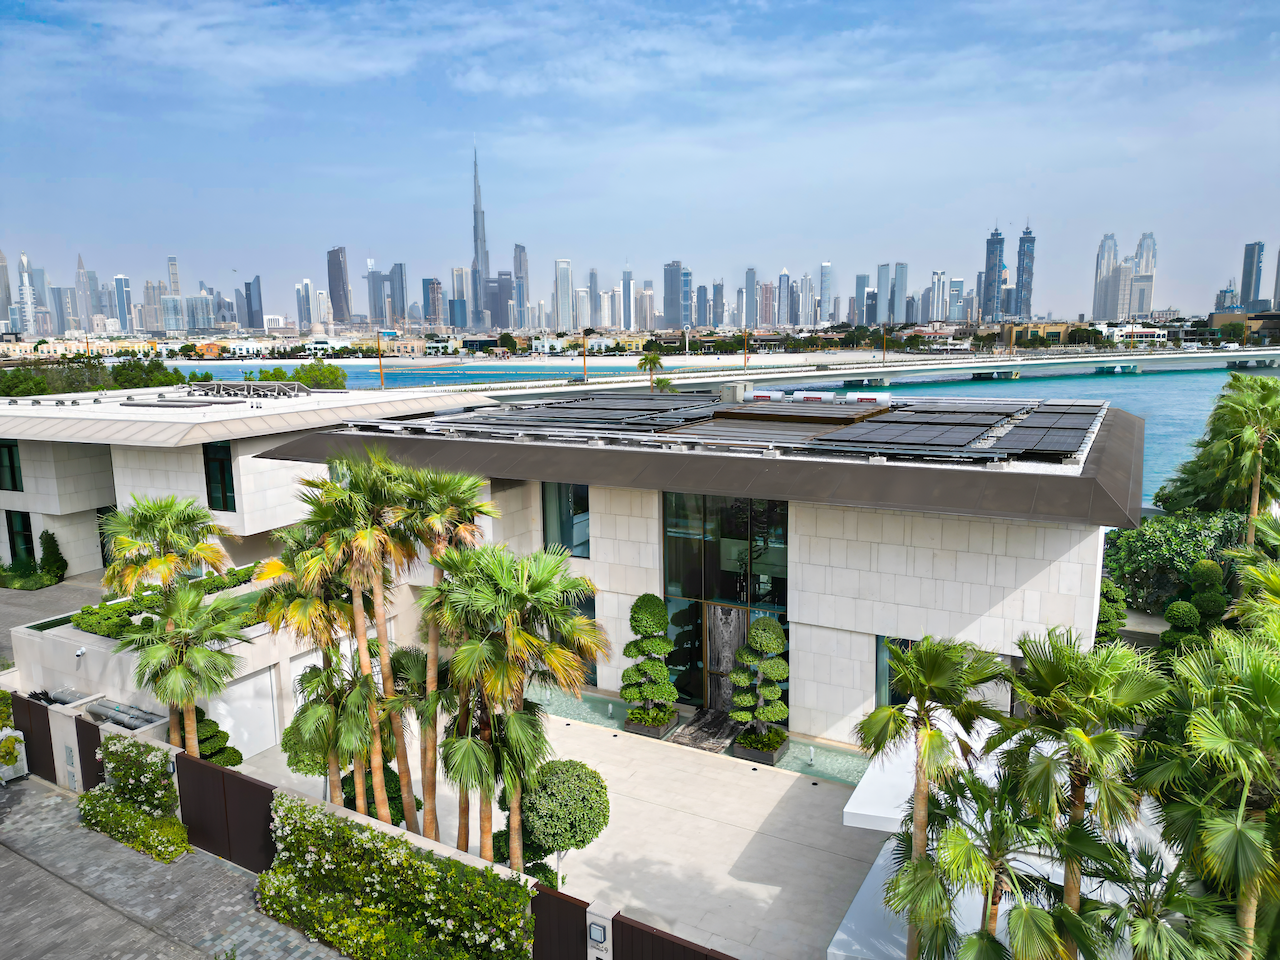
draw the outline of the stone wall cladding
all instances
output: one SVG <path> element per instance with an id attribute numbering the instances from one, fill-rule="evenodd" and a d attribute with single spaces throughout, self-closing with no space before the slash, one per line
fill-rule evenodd
<path id="1" fill-rule="evenodd" d="M 1004 655 L 1016 653 L 1016 638 L 1024 632 L 1041 633 L 1049 626 L 1067 626 L 1092 642 L 1096 623 L 1103 537 L 1101 528 L 838 507 L 792 502 L 789 514 L 789 615 L 792 674 L 790 697 L 792 730 L 851 743 L 853 723 L 874 705 L 876 635 L 916 639 L 928 635 L 965 638 Z"/>

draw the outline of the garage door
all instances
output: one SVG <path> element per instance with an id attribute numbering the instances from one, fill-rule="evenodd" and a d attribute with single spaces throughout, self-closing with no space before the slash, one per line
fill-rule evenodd
<path id="1" fill-rule="evenodd" d="M 275 698 L 275 685 L 273 668 L 269 667 L 259 672 L 232 683 L 218 699 L 211 701 L 206 709 L 209 716 L 217 721 L 230 736 L 230 744 L 238 748 L 247 759 L 275 745 L 279 739 Z"/>

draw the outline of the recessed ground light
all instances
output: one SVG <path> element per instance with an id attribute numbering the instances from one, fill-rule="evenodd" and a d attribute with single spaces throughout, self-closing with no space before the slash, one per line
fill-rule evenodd
<path id="1" fill-rule="evenodd" d="M 814 781 L 810 784 L 813 785 L 818 785 L 818 781 Z"/>
<path id="2" fill-rule="evenodd" d="M 752 771 L 757 771 L 758 768 L 753 766 Z"/>
<path id="3" fill-rule="evenodd" d="M 566 722 L 565 726 L 570 726 L 571 724 L 567 722 Z"/>
<path id="4" fill-rule="evenodd" d="M 616 733 L 612 735 L 615 739 L 618 735 Z"/>

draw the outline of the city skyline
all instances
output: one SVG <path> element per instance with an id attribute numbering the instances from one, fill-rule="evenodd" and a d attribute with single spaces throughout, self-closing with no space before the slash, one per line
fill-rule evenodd
<path id="1" fill-rule="evenodd" d="M 0 17 L 8 91 L 0 116 L 26 138 L 0 155 L 0 171 L 14 188 L 0 202 L 0 250 L 25 250 L 63 286 L 73 285 L 78 254 L 107 277 L 163 278 L 167 255 L 225 292 L 261 275 L 266 314 L 295 314 L 294 284 L 326 276 L 325 250 L 341 245 L 353 262 L 407 263 L 410 295 L 424 277 L 443 281 L 475 257 L 471 168 L 478 146 L 487 210 L 486 245 L 496 274 L 518 242 L 528 251 L 530 303 L 551 302 L 555 260 L 570 260 L 583 277 L 595 266 L 604 291 L 618 284 L 628 262 L 635 281 L 662 279 L 662 264 L 680 259 L 700 282 L 722 277 L 735 292 L 747 266 L 770 278 L 786 265 L 797 278 L 832 263 L 834 294 L 847 304 L 855 277 L 883 262 L 910 264 L 916 290 L 935 271 L 972 278 L 983 266 L 981 239 L 993 221 L 1012 239 L 1029 216 L 1036 229 L 1035 313 L 1090 313 L 1096 238 L 1153 232 L 1161 238 L 1162 276 L 1156 303 L 1199 313 L 1239 270 L 1242 244 L 1273 237 L 1280 190 L 1266 165 L 1280 143 L 1276 114 L 1280 12 L 1256 3 L 1222 14 L 1203 5 L 967 6 L 961 33 L 938 30 L 946 4 L 875 12 L 822 5 L 790 15 L 731 7 L 662 14 L 638 4 L 606 17 L 570 3 L 553 19 L 519 3 L 491 16 L 405 5 L 403 37 L 362 24 L 359 7 L 339 5 L 314 15 L 241 3 L 174 10 L 144 2 L 25 7 Z M 921 150 L 917 129 L 969 139 L 994 76 L 1018 91 L 1005 110 L 1000 139 L 1019 150 Z M 780 230 L 761 230 L 750 196 L 784 184 L 788 218 Z M 1223 205 L 1216 197 L 1222 181 L 1249 183 L 1250 203 Z M 165 84 L 166 101 L 138 92 L 157 69 L 189 81 Z M 779 115 L 805 132 L 762 141 L 758 131 Z M 201 151 L 195 145 L 231 126 L 237 150 Z M 1249 128 L 1252 148 L 1227 157 L 1215 145 Z M 83 128 L 95 130 L 95 168 L 86 172 L 78 143 Z M 875 152 L 858 146 L 887 138 L 904 149 Z M 353 313 L 369 313 L 357 271 Z M 396 151 L 365 149 L 395 131 Z M 593 53 L 565 59 L 589 34 Z M 109 201 L 112 217 L 86 215 Z"/>

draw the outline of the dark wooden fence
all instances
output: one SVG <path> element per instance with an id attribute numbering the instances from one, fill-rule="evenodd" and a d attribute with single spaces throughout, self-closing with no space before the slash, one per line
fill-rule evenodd
<path id="1" fill-rule="evenodd" d="M 46 780 L 51 783 L 56 783 L 56 771 L 47 705 L 31 700 L 15 692 L 12 696 L 12 709 L 15 728 L 23 733 L 29 773 Z"/>
<path id="2" fill-rule="evenodd" d="M 105 781 L 104 765 L 97 757 L 97 752 L 101 744 L 101 732 L 99 726 L 80 716 L 75 716 L 75 724 L 79 761 L 81 785 L 82 790 L 87 792 Z"/>
<path id="3" fill-rule="evenodd" d="M 562 958 L 581 958 L 586 956 L 586 913 L 587 903 L 537 883 L 532 904 L 535 921 L 534 960 L 558 960 Z"/>
<path id="4" fill-rule="evenodd" d="M 182 820 L 187 826 L 190 843 L 254 872 L 263 872 L 270 867 L 275 855 L 275 847 L 270 830 L 271 818 L 270 807 L 274 786 L 180 752 L 175 756 Z"/>

